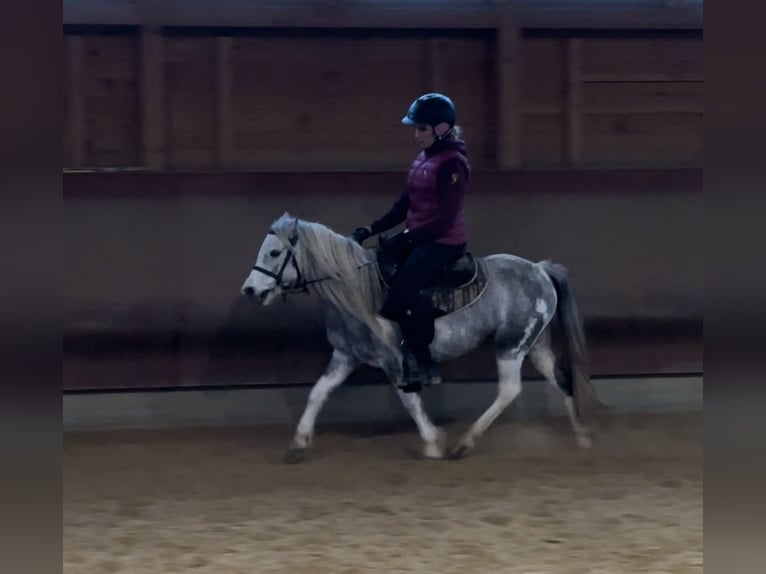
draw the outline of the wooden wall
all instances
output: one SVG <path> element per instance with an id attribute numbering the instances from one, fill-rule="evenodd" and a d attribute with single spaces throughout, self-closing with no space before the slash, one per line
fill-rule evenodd
<path id="1" fill-rule="evenodd" d="M 398 122 L 412 99 L 426 90 L 441 90 L 453 96 L 475 166 L 480 168 L 635 167 L 701 166 L 703 142 L 702 32 L 693 30 L 583 30 L 523 28 L 513 15 L 499 16 L 494 27 L 435 29 L 320 27 L 309 28 L 145 26 L 65 26 L 66 61 L 65 65 L 64 168 L 131 167 L 162 171 L 231 170 L 402 170 L 412 157 L 411 134 Z"/>

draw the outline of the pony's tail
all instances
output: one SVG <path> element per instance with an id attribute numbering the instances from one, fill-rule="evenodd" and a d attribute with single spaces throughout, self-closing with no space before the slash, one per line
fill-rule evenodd
<path id="1" fill-rule="evenodd" d="M 593 413 L 594 408 L 600 410 L 606 406 L 598 399 L 597 392 L 590 379 L 589 372 L 589 362 L 586 339 L 582 319 L 575 298 L 567 268 L 562 265 L 542 260 L 541 265 L 552 281 L 558 297 L 558 308 L 557 317 L 564 335 L 565 341 L 563 357 L 564 361 L 564 371 L 572 377 L 571 382 L 574 406 L 578 417 L 583 420 Z"/>

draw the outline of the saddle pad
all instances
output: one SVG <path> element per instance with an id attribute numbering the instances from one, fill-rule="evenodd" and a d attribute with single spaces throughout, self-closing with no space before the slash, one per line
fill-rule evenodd
<path id="1" fill-rule="evenodd" d="M 459 287 L 453 288 L 432 288 L 424 291 L 425 294 L 430 294 L 437 317 L 446 315 L 458 310 L 468 305 L 478 298 L 483 292 L 486 287 L 487 281 L 485 264 L 482 259 L 476 258 L 476 273 L 473 280 Z"/>

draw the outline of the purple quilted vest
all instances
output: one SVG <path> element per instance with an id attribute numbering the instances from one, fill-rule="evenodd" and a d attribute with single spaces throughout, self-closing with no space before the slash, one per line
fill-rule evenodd
<path id="1" fill-rule="evenodd" d="M 416 228 L 426 222 L 440 209 L 439 196 L 437 189 L 437 174 L 439 169 L 444 162 L 457 158 L 468 168 L 468 162 L 466 157 L 456 149 L 448 149 L 429 156 L 423 151 L 417 156 L 411 167 L 408 178 L 407 191 L 409 198 L 409 209 L 406 220 L 407 228 Z M 441 237 L 436 239 L 435 243 L 450 245 L 458 245 L 467 243 L 463 205 L 463 198 L 461 198 L 459 208 L 454 222 L 448 231 Z"/>

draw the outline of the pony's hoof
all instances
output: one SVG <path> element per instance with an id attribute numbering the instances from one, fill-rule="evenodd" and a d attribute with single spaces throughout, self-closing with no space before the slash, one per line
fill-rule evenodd
<path id="1" fill-rule="evenodd" d="M 584 449 L 588 449 L 592 448 L 592 439 L 588 436 L 583 434 L 576 436 L 576 443 L 579 448 Z"/>
<path id="2" fill-rule="evenodd" d="M 297 464 L 302 462 L 305 458 L 305 448 L 292 447 L 288 449 L 283 458 L 283 464 Z"/>
<path id="3" fill-rule="evenodd" d="M 423 454 L 424 458 L 429 459 L 441 459 L 444 457 L 444 453 L 442 449 L 439 445 L 432 443 L 428 443 L 424 448 Z"/>
<path id="4" fill-rule="evenodd" d="M 465 457 L 471 449 L 469 445 L 461 443 L 455 447 L 450 453 L 449 458 L 451 460 L 459 460 Z"/>
<path id="5" fill-rule="evenodd" d="M 423 454 L 426 459 L 440 459 L 444 458 L 444 453 L 446 441 L 446 435 L 442 430 L 438 431 L 436 440 L 425 444 Z"/>

